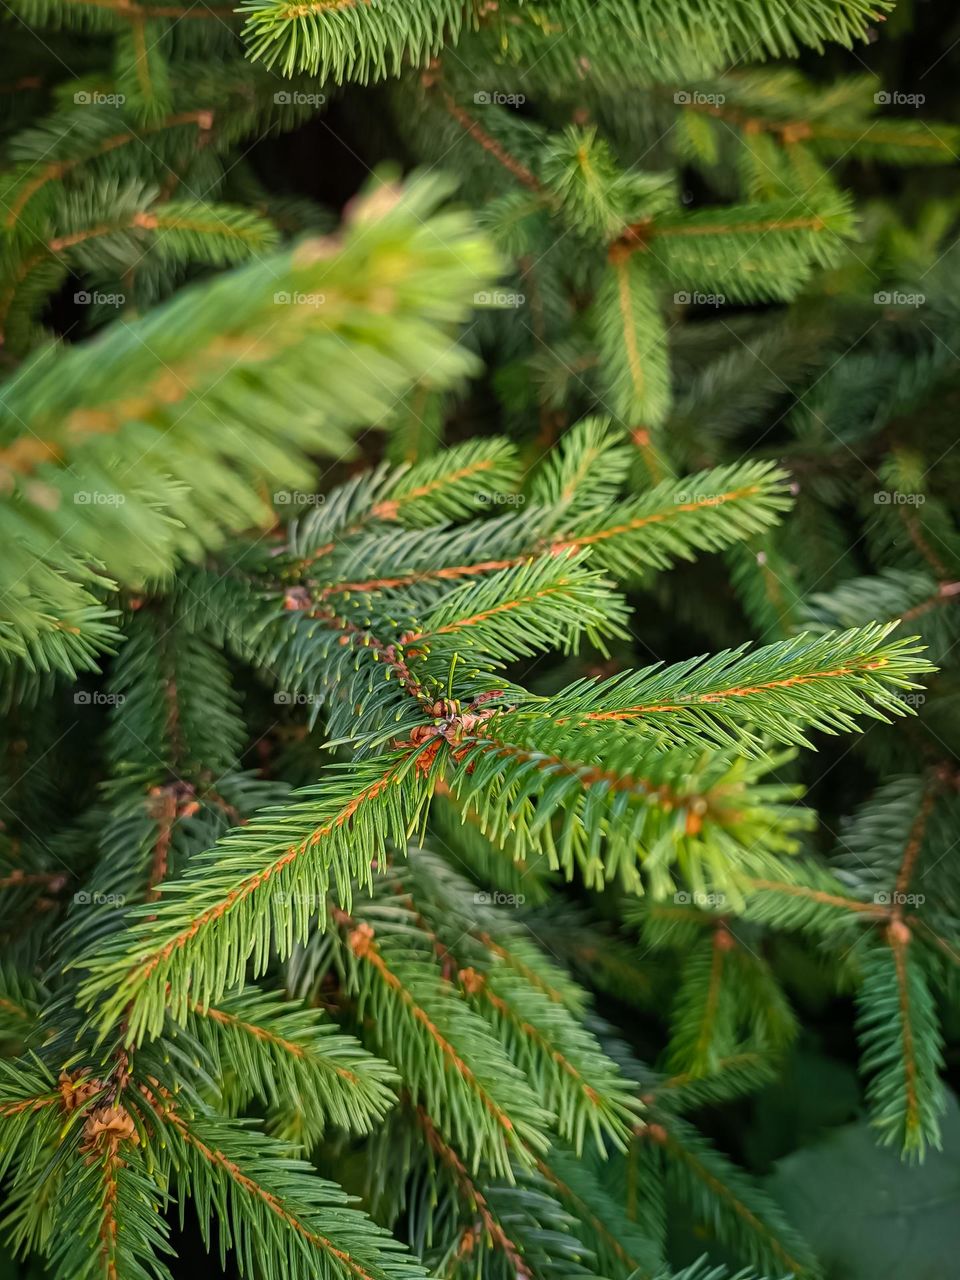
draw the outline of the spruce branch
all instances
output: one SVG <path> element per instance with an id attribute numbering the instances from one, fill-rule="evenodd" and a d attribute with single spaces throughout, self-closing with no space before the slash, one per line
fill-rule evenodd
<path id="1" fill-rule="evenodd" d="M 604 1136 L 622 1147 L 640 1109 L 630 1086 L 621 1078 L 593 1041 L 562 1008 L 525 983 L 495 968 L 485 974 L 471 968 L 462 969 L 457 978 L 473 1004 L 487 1010 L 514 1058 L 540 1092 L 545 1108 L 555 1115 L 557 1132 L 578 1152 L 582 1152 L 587 1131 L 602 1151 Z"/>
<path id="2" fill-rule="evenodd" d="M 52 1251 L 51 1264 L 54 1276 L 70 1278 L 130 1277 L 134 1280 L 166 1278 L 171 1274 L 160 1258 L 172 1252 L 167 1238 L 169 1229 L 160 1212 L 163 1194 L 148 1174 L 138 1150 L 128 1140 L 122 1144 L 98 1137 L 87 1155 L 75 1152 L 62 1177 L 62 1198 L 57 1210 L 63 1233 Z"/>
<path id="3" fill-rule="evenodd" d="M 410 1280 L 425 1273 L 399 1245 L 356 1210 L 347 1207 L 347 1197 L 335 1186 L 317 1177 L 311 1165 L 286 1157 L 282 1146 L 240 1124 L 184 1113 L 169 1092 L 153 1080 L 140 1086 L 143 1100 L 140 1114 L 144 1123 L 155 1125 L 163 1135 L 172 1174 L 197 1205 L 201 1230 L 209 1246 L 213 1238 L 213 1214 L 216 1209 L 221 1262 L 232 1247 L 242 1274 L 256 1274 L 259 1267 L 271 1275 L 295 1274 L 298 1268 L 314 1268 L 320 1276 L 356 1280 Z"/>
<path id="4" fill-rule="evenodd" d="M 360 5 L 356 0 L 309 0 L 296 4 L 285 0 L 245 0 L 239 11 L 245 15 L 244 35 L 250 56 L 289 75 L 302 69 L 316 75 L 321 70 L 339 83 L 348 78 L 362 83 L 397 74 L 404 62 L 424 63 L 438 51 L 445 39 L 455 39 L 467 17 L 461 0 L 431 0 L 425 5 L 388 5 L 379 0 Z"/>
<path id="5" fill-rule="evenodd" d="M 668 741 L 689 741 L 702 734 L 717 742 L 757 749 L 757 732 L 783 742 L 810 745 L 799 726 L 804 723 L 826 733 L 856 730 L 856 714 L 883 720 L 906 713 L 895 691 L 910 687 L 909 671 L 930 669 L 911 640 L 885 641 L 893 626 L 877 624 L 821 637 L 805 635 L 747 652 L 746 647 L 662 669 L 653 668 L 601 682 L 582 681 L 558 697 L 541 703 L 535 711 L 559 723 L 631 723 L 667 736 Z M 822 695 L 829 691 L 831 704 L 825 707 Z"/>
<path id="6" fill-rule="evenodd" d="M 408 1077 L 413 1092 L 422 1094 L 431 1113 L 441 1119 L 459 1145 L 471 1153 L 471 1167 L 475 1170 L 483 1158 L 498 1175 L 512 1179 L 510 1156 L 529 1164 L 532 1152 L 547 1147 L 544 1131 L 549 1118 L 519 1070 L 511 1063 L 481 1020 L 472 1014 L 441 977 L 435 965 L 412 948 L 379 943 L 371 926 L 363 921 L 349 934 L 348 947 L 356 959 L 355 978 L 363 1012 L 368 1006 L 379 1028 L 395 1027 L 404 1040 L 412 1036 L 421 1047 L 418 1066 Z"/>
<path id="7" fill-rule="evenodd" d="M 858 1032 L 863 1054 L 861 1067 L 871 1077 L 868 1092 L 872 1120 L 883 1143 L 900 1146 L 904 1159 L 921 1159 L 927 1144 L 940 1145 L 939 1116 L 946 1104 L 938 1073 L 942 1065 L 942 1038 L 929 985 L 909 927 L 896 919 L 885 930 L 885 945 L 870 947 L 863 963 L 863 982 L 858 994 Z"/>
<path id="8" fill-rule="evenodd" d="M 615 1199 L 606 1192 L 600 1181 L 585 1164 L 560 1147 L 554 1147 L 547 1156 L 537 1160 L 537 1171 L 560 1200 L 576 1218 L 585 1241 L 593 1246 L 599 1263 L 605 1273 L 625 1280 L 629 1276 L 642 1280 L 658 1273 L 660 1260 L 659 1251 L 637 1224 L 629 1219 Z"/>
<path id="9" fill-rule="evenodd" d="M 768 1269 L 773 1273 L 784 1270 L 799 1277 L 815 1277 L 822 1274 L 810 1251 L 789 1225 L 778 1206 L 720 1153 L 714 1149 L 685 1121 L 677 1117 L 664 1118 L 650 1122 L 635 1142 L 650 1142 L 662 1156 L 667 1184 L 691 1204 L 702 1226 L 719 1240 L 735 1248 L 761 1271 Z"/>
<path id="10" fill-rule="evenodd" d="M 261 814 L 193 862 L 186 877 L 167 885 L 159 901 L 135 912 L 140 922 L 102 951 L 79 962 L 90 973 L 81 985 L 82 999 L 104 1029 L 124 1011 L 128 1043 L 160 1032 L 167 1007 L 181 1021 L 191 1001 L 203 1005 L 218 1000 L 226 989 L 241 982 L 251 956 L 255 974 L 265 968 L 271 944 L 286 956 L 297 938 L 304 938 L 323 901 L 329 884 L 336 884 L 341 901 L 349 901 L 351 877 L 369 885 L 372 857 L 390 841 L 403 844 L 428 795 L 428 785 L 412 768 L 416 752 L 381 758 L 328 777 L 319 787 L 303 789 L 291 805 Z"/>
<path id="11" fill-rule="evenodd" d="M 589 884 L 597 886 L 618 877 L 630 892 L 642 892 L 641 866 L 649 873 L 655 897 L 674 890 L 673 865 L 702 890 L 708 881 L 735 890 L 737 872 L 763 865 L 770 855 L 791 850 L 793 833 L 805 824 L 802 812 L 789 810 L 790 789 L 758 783 L 760 773 L 718 753 L 708 760 L 681 749 L 666 752 L 633 730 L 559 721 L 549 714 L 521 710 L 496 713 L 465 736 L 449 783 L 464 802 L 476 810 L 489 837 L 499 843 L 509 834 L 514 849 L 526 855 L 539 848 L 570 877 L 577 866 Z M 532 812 L 526 804 L 532 793 L 538 796 Z"/>
<path id="12" fill-rule="evenodd" d="M 524 1261 L 521 1248 L 510 1237 L 454 1149 L 446 1143 L 423 1107 L 419 1106 L 415 1110 L 416 1119 L 421 1128 L 432 1151 L 450 1170 L 456 1182 L 459 1193 L 479 1216 L 483 1229 L 492 1245 L 502 1252 L 515 1274 L 522 1280 L 532 1280 L 533 1273 Z"/>
<path id="13" fill-rule="evenodd" d="M 381 1120 L 395 1100 L 390 1087 L 397 1077 L 388 1065 L 365 1052 L 355 1040 L 340 1033 L 316 1011 L 249 990 L 227 998 L 215 1006 L 192 1005 L 186 1028 L 208 1052 L 217 1068 L 217 1078 L 224 1081 L 234 1106 L 243 1106 L 251 1097 L 259 1097 L 272 1109 L 274 1129 L 293 1128 L 305 1146 L 314 1146 L 330 1123 L 343 1130 L 365 1133 Z"/>
<path id="14" fill-rule="evenodd" d="M 488 274 L 491 255 L 459 214 L 431 214 L 441 192 L 434 182 L 423 182 L 381 201 L 379 216 L 358 210 L 340 253 L 331 243 L 314 241 L 205 286 L 203 307 L 196 307 L 189 291 L 147 317 L 109 329 L 97 342 L 64 352 L 43 351 L 0 390 L 0 469 L 19 501 L 9 505 L 11 552 L 7 566 L 7 587 L 38 615 L 27 635 L 39 644 L 50 630 L 39 622 L 44 614 L 86 606 L 90 594 L 44 570 L 44 557 L 55 543 L 62 558 L 103 559 L 114 578 L 138 584 L 146 574 L 167 572 L 177 554 L 197 555 L 231 527 L 264 521 L 267 514 L 257 486 L 260 476 L 289 485 L 307 482 L 306 448 L 348 449 L 347 424 L 380 418 L 394 393 L 429 365 L 438 381 L 460 377 L 470 363 L 445 335 L 466 313 L 454 296 Z M 386 315 L 380 277 L 397 235 L 408 245 L 407 269 L 392 274 Z M 286 384 L 292 377 L 301 389 L 301 411 L 293 419 L 285 410 Z M 345 346 L 340 331 L 364 327 L 366 338 Z M 272 401 L 275 431 L 265 436 L 261 418 Z M 253 399 L 236 394 L 252 378 L 259 390 Z M 15 633 L 27 627 L 16 615 L 7 623 Z M 216 444 L 230 426 L 227 453 Z"/>

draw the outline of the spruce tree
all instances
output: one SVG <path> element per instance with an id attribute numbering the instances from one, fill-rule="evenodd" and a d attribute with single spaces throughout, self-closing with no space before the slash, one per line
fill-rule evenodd
<path id="1" fill-rule="evenodd" d="M 0 1157 L 4 1249 L 33 1275 L 114 1280 L 189 1275 L 195 1238 L 231 1274 L 262 1278 L 558 1280 L 753 1280 L 840 1275 L 764 1184 L 732 1157 L 719 1120 L 782 1080 L 806 1040 L 803 979 L 851 1000 L 866 1111 L 877 1142 L 914 1164 L 942 1140 L 944 1058 L 960 951 L 954 663 L 960 585 L 953 414 L 960 324 L 947 199 L 915 226 L 847 189 L 850 160 L 883 174 L 955 162 L 960 136 L 863 74 L 830 80 L 817 58 L 876 36 L 885 0 L 439 2 L 435 0 L 245 0 L 239 7 L 129 0 L 11 0 L 1 61 L 10 100 L 0 181 L 3 809 L 0 837 Z M 338 213 L 287 179 L 282 139 L 333 137 L 329 116 L 380 165 Z"/>

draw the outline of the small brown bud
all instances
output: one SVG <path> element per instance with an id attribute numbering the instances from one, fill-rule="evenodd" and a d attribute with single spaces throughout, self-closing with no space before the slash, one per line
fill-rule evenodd
<path id="1" fill-rule="evenodd" d="M 887 935 L 892 945 L 906 946 L 910 943 L 912 936 L 910 928 L 900 919 L 893 919 L 887 927 Z"/>

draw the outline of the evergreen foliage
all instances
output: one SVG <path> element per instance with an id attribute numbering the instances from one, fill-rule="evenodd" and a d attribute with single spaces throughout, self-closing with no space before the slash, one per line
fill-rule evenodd
<path id="1" fill-rule="evenodd" d="M 37 1276 L 137 1280 L 188 1275 L 194 1245 L 237 1276 L 339 1280 L 775 1280 L 833 1275 L 716 1119 L 760 1105 L 812 1038 L 810 1004 L 840 997 L 858 1047 L 863 1106 L 880 1144 L 912 1163 L 940 1144 L 960 948 L 955 671 L 960 564 L 955 494 L 956 204 L 943 200 L 915 227 L 846 189 L 847 156 L 885 173 L 954 163 L 956 127 L 887 113 L 870 76 L 825 81 L 814 54 L 864 41 L 891 6 L 883 0 L 634 1 L 462 4 L 447 0 L 244 0 L 237 10 L 131 0 L 10 0 L 3 79 L 16 87 L 0 172 L 0 684 L 4 705 L 0 847 L 0 1165 L 4 1249 Z M 402 130 L 410 174 L 379 170 L 337 217 L 312 197 L 275 190 L 270 150 L 350 113 Z"/>

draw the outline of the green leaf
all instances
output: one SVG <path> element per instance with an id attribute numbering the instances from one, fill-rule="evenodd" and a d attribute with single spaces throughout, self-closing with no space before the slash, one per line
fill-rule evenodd
<path id="1" fill-rule="evenodd" d="M 878 1147 L 872 1127 L 866 1121 L 840 1128 L 822 1140 L 779 1161 L 767 1184 L 797 1229 L 817 1242 L 818 1252 L 830 1276 L 851 1280 L 940 1280 L 953 1273 L 960 1248 L 960 1218 L 954 1210 L 960 1196 L 960 1111 L 951 1095 L 943 1122 L 943 1152 L 931 1152 L 921 1167 L 905 1165 L 895 1152 Z"/>

